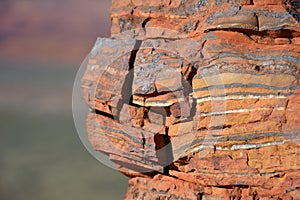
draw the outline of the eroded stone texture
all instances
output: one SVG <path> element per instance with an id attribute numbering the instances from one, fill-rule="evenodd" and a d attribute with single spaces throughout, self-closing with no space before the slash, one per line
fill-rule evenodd
<path id="1" fill-rule="evenodd" d="M 244 200 L 287 199 L 291 200 L 300 199 L 300 91 L 299 87 L 300 51 L 300 2 L 295 0 L 157 0 L 150 1 L 130 0 L 113 0 L 112 14 L 112 37 L 108 39 L 98 39 L 87 61 L 87 69 L 82 81 L 83 96 L 91 110 L 87 120 L 89 139 L 94 149 L 105 153 L 118 165 L 119 171 L 132 178 L 125 199 L 196 199 L 239 199 Z"/>

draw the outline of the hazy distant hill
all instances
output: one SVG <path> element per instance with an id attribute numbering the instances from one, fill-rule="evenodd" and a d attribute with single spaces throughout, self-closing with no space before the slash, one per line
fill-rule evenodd
<path id="1" fill-rule="evenodd" d="M 110 8 L 110 0 L 68 0 L 64 1 L 52 0 L 53 1 L 39 0 L 23 1 L 1 0 L 0 3 L 0 59 L 7 59 L 20 60 L 24 59 L 29 60 L 64 61 L 77 62 L 82 59 L 82 55 L 86 55 L 97 36 L 109 36 L 110 22 L 109 14 Z"/>

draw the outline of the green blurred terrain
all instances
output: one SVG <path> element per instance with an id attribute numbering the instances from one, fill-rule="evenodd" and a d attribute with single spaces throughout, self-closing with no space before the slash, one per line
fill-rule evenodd
<path id="1" fill-rule="evenodd" d="M 72 101 L 71 97 L 73 84 L 78 66 L 61 66 L 57 64 L 23 63 L 1 61 L 0 66 L 0 90 L 1 94 L 0 101 L 0 200 L 117 200 L 123 198 L 127 189 L 127 178 L 97 161 L 86 151 L 79 138 L 74 125 L 71 108 Z"/>

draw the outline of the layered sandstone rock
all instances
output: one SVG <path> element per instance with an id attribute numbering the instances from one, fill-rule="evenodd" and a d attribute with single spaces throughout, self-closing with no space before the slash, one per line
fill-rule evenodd
<path id="1" fill-rule="evenodd" d="M 130 0 L 114 0 L 112 11 L 112 38 L 99 38 L 88 58 L 86 72 L 82 80 L 82 89 L 84 98 L 91 109 L 87 121 L 89 139 L 94 149 L 106 153 L 118 166 L 121 172 L 132 178 L 125 199 L 255 199 L 300 199 L 300 91 L 299 87 L 300 53 L 300 2 L 295 0 L 157 0 L 150 1 Z"/>

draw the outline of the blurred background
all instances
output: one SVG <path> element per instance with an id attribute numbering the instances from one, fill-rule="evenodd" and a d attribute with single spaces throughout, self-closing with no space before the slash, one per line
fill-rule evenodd
<path id="1" fill-rule="evenodd" d="M 85 57 L 89 52 L 98 36 L 109 37 L 110 31 L 110 0 L 17 0 L 0 0 L 0 129 L 0 200 L 7 200 L 97 200 L 115 200 L 122 199 L 127 189 L 127 181 L 126 177 L 96 161 L 85 149 L 78 136 L 72 119 L 72 88 L 76 73 Z"/>

